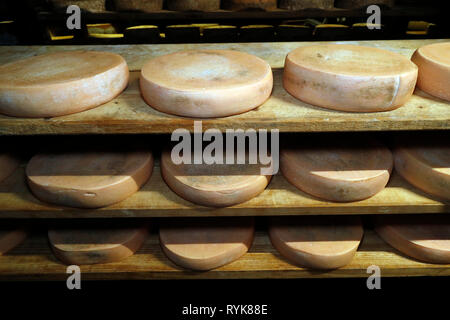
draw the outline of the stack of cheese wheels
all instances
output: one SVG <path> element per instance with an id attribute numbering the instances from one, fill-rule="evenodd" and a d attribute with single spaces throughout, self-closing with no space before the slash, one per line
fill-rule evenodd
<path id="1" fill-rule="evenodd" d="M 329 142 L 318 139 L 313 141 L 298 143 L 296 147 L 288 146 L 282 149 L 280 156 L 280 168 L 286 179 L 295 186 L 305 192 L 323 199 L 340 202 L 357 201 L 371 197 L 383 189 L 388 182 L 393 165 L 393 158 L 390 150 L 377 141 L 369 139 L 361 141 L 356 140 L 341 142 Z"/>
<path id="2" fill-rule="evenodd" d="M 168 0 L 167 5 L 169 10 L 178 11 L 214 11 L 220 9 L 220 0 Z"/>
<path id="3" fill-rule="evenodd" d="M 138 150 L 139 151 L 107 151 L 89 152 L 45 153 L 34 156 L 29 162 L 26 168 L 26 173 L 29 187 L 36 197 L 46 202 L 65 206 L 85 208 L 98 208 L 119 202 L 137 191 L 150 178 L 153 167 L 153 158 L 151 152 Z"/>
<path id="4" fill-rule="evenodd" d="M 450 153 L 449 136 L 440 134 L 438 138 L 436 135 L 406 136 L 399 136 L 396 140 L 394 151 L 395 169 L 400 175 L 413 185 L 422 190 L 428 193 L 445 199 L 450 200 Z"/>
<path id="5" fill-rule="evenodd" d="M 228 218 L 192 218 L 184 220 L 170 220 L 160 226 L 160 244 L 165 254 L 176 264 L 185 268 L 202 271 L 217 268 L 227 264 L 239 258 L 247 252 L 252 245 L 254 234 L 254 223 L 253 218 L 249 217 L 241 218 Z"/>
<path id="6" fill-rule="evenodd" d="M 93 264 L 107 263 L 121 260 L 132 255 L 141 247 L 147 236 L 148 232 L 148 227 L 145 223 L 139 225 L 120 222 L 120 225 L 110 223 L 108 224 L 102 223 L 102 227 L 98 226 L 86 225 L 79 228 L 60 228 L 50 229 L 48 232 L 49 243 L 56 257 L 66 264 L 84 265 Z"/>
<path id="7" fill-rule="evenodd" d="M 7 153 L 0 153 L 0 182 L 2 181 L 12 174 L 19 166 L 20 162 L 18 158 L 11 154 Z"/>
<path id="8" fill-rule="evenodd" d="M 268 99 L 271 93 L 273 85 L 273 78 L 270 66 L 264 60 L 249 54 L 235 51 L 221 50 L 201 50 L 197 51 L 186 51 L 165 55 L 152 59 L 143 66 L 140 79 L 140 87 L 144 100 L 152 107 L 163 112 L 182 116 L 195 117 L 222 117 L 242 113 L 258 107 Z"/>
<path id="9" fill-rule="evenodd" d="M 234 10 L 255 9 L 272 10 L 277 8 L 277 0 L 223 0 L 223 8 L 229 10 Z"/>
<path id="10" fill-rule="evenodd" d="M 355 216 L 322 216 L 318 217 L 314 216 L 305 216 L 301 217 L 285 217 L 273 218 L 269 226 L 269 236 L 274 247 L 285 257 L 290 261 L 298 265 L 309 268 L 318 269 L 334 269 L 347 265 L 352 259 L 361 241 L 363 234 L 363 228 L 359 217 Z"/>
<path id="11" fill-rule="evenodd" d="M 450 42 L 438 43 L 424 46 L 416 50 L 411 59 L 418 66 L 419 70 L 417 84 L 420 89 L 432 95 L 448 101 L 450 101 Z"/>
<path id="12" fill-rule="evenodd" d="M 247 201 L 261 193 L 269 183 L 271 176 L 261 174 L 261 166 L 249 164 L 225 164 L 225 158 L 222 164 L 209 164 L 205 163 L 199 164 L 176 164 L 172 161 L 170 149 L 165 149 L 162 154 L 161 159 L 161 169 L 162 175 L 166 183 L 173 191 L 186 200 L 205 206 L 220 207 L 230 206 Z"/>
<path id="13" fill-rule="evenodd" d="M 73 51 L 71 52 L 61 52 L 32 57 L 0 66 L 0 113 L 7 115 L 19 117 L 51 117 L 65 115 L 83 111 L 98 106 L 111 100 L 124 90 L 128 83 L 129 73 L 126 62 L 121 56 L 112 53 L 89 51 Z"/>
<path id="14" fill-rule="evenodd" d="M 446 215 L 380 215 L 376 217 L 375 230 L 388 244 L 405 254 L 421 261 L 432 263 L 450 264 L 450 217 Z"/>
<path id="15" fill-rule="evenodd" d="M 18 245 L 23 242 L 27 235 L 27 233 L 25 229 L 10 226 L 6 226 L 2 225 L 0 228 L 0 256 L 6 253 Z"/>
<path id="16" fill-rule="evenodd" d="M 408 59 L 402 55 L 381 49 L 352 45 L 332 45 L 317 45 L 298 48 L 288 54 L 286 58 L 283 79 L 284 88 L 293 96 L 305 102 L 326 108 L 355 112 L 375 112 L 396 109 L 407 101 L 411 96 L 415 87 L 417 76 L 417 67 Z"/>

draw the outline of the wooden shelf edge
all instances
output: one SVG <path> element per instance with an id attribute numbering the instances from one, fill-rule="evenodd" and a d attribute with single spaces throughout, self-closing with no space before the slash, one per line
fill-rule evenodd
<path id="1" fill-rule="evenodd" d="M 380 267 L 382 277 L 429 276 L 450 276 L 450 265 L 439 265 L 423 263 L 407 257 L 390 247 L 371 230 L 366 230 L 363 240 L 358 251 L 350 264 L 340 269 L 326 271 L 310 270 L 293 265 L 285 259 L 273 248 L 265 231 L 257 231 L 252 248 L 249 252 L 236 261 L 220 268 L 206 272 L 194 272 L 179 268 L 166 258 L 159 246 L 158 236 L 155 232 L 151 234 L 141 249 L 134 255 L 124 260 L 114 263 L 85 266 L 81 266 L 82 280 L 106 280 L 177 279 L 261 279 L 270 278 L 274 279 L 289 278 L 345 278 L 368 277 L 367 268 L 371 265 L 376 265 Z M 66 280 L 68 276 L 65 265 L 56 260 L 48 246 L 47 239 L 44 233 L 32 236 L 19 246 L 0 258 L 0 281 L 25 280 Z"/>
<path id="2" fill-rule="evenodd" d="M 196 205 L 183 199 L 170 190 L 162 178 L 159 166 L 155 166 L 151 178 L 140 190 L 128 198 L 116 204 L 101 209 L 80 209 L 55 206 L 41 202 L 32 195 L 27 186 L 23 166 L 0 184 L 0 219 L 54 218 L 58 219 L 73 218 L 143 218 L 147 217 L 230 216 L 263 216 L 286 215 L 327 215 L 366 214 L 417 214 L 450 213 L 450 203 L 434 198 L 417 189 L 405 181 L 394 171 L 386 188 L 371 198 L 362 201 L 346 203 L 339 203 L 324 201 L 309 195 L 299 190 L 292 185 L 280 174 L 275 175 L 266 189 L 258 196 L 246 202 L 231 207 L 219 208 L 212 208 Z"/>

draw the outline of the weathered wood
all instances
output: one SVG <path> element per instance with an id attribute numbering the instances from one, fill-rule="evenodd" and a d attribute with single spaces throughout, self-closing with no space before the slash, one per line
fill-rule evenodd
<path id="1" fill-rule="evenodd" d="M 382 277 L 395 276 L 450 276 L 450 265 L 426 264 L 406 257 L 385 243 L 371 231 L 366 231 L 363 241 L 351 263 L 342 268 L 330 271 L 319 271 L 300 268 L 290 263 L 279 254 L 272 246 L 266 232 L 259 231 L 249 252 L 234 262 L 217 269 L 206 272 L 196 272 L 184 270 L 176 266 L 166 258 L 160 248 L 157 234 L 152 234 L 147 240 L 141 249 L 132 256 L 118 262 L 88 266 L 81 266 L 82 280 L 155 279 L 216 279 L 261 278 L 324 278 L 367 277 L 367 267 L 374 265 L 380 266 Z M 66 267 L 54 257 L 48 246 L 48 241 L 45 236 L 39 235 L 29 239 L 4 256 L 0 256 L 0 280 L 67 280 Z"/>
<path id="2" fill-rule="evenodd" d="M 258 196 L 246 202 L 231 207 L 219 208 L 212 208 L 196 205 L 183 199 L 170 190 L 162 179 L 159 166 L 155 166 L 152 176 L 148 182 L 139 191 L 123 201 L 111 206 L 95 210 L 60 207 L 44 203 L 36 199 L 30 192 L 25 181 L 23 168 L 19 169 L 0 184 L 0 218 L 107 218 L 130 217 L 172 217 L 195 216 L 261 216 L 284 215 L 324 215 L 347 214 L 440 213 L 450 212 L 450 203 L 445 203 L 420 191 L 406 182 L 394 173 L 386 188 L 371 198 L 361 201 L 346 203 L 329 202 L 315 198 L 299 190 L 293 186 L 280 174 L 273 177 L 267 189 Z"/>
<path id="3" fill-rule="evenodd" d="M 92 49 L 118 53 L 124 56 L 131 70 L 139 70 L 145 61 L 155 56 L 186 49 L 234 49 L 254 54 L 268 61 L 274 70 L 274 89 L 271 98 L 262 106 L 252 111 L 239 115 L 224 118 L 203 120 L 203 130 L 214 128 L 222 130 L 229 128 L 278 129 L 282 132 L 358 131 L 450 129 L 450 112 L 449 103 L 429 95 L 417 89 L 412 98 L 403 106 L 395 110 L 387 112 L 357 114 L 330 110 L 313 106 L 295 99 L 283 89 L 281 78 L 285 55 L 294 48 L 311 44 L 307 42 L 297 43 L 284 43 L 220 44 L 145 45 L 105 46 L 74 46 L 0 47 L 0 64 L 33 55 L 63 50 Z M 114 100 L 97 108 L 69 116 L 44 119 L 28 119 L 0 116 L 0 134 L 10 135 L 51 134 L 122 133 L 169 133 L 178 128 L 193 130 L 193 119 L 174 116 L 159 112 L 147 105 L 141 98 L 138 86 L 139 72 L 132 72 L 130 84 L 127 90 Z M 410 57 L 416 48 L 429 43 L 441 42 L 447 40 L 402 40 L 398 41 L 354 41 L 349 43 L 371 46 L 390 50 Z"/>

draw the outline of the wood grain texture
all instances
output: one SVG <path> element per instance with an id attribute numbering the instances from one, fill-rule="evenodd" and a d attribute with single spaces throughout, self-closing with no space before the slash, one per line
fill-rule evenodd
<path id="1" fill-rule="evenodd" d="M 61 207 L 44 203 L 36 199 L 30 192 L 26 185 L 23 167 L 0 183 L 0 218 L 94 218 L 159 217 L 205 216 L 261 216 L 284 215 L 326 215 L 347 214 L 442 213 L 450 212 L 450 203 L 432 197 L 410 185 L 394 172 L 386 188 L 371 198 L 361 201 L 346 203 L 327 202 L 306 194 L 293 186 L 280 174 L 274 176 L 266 189 L 258 196 L 246 202 L 231 207 L 219 208 L 212 208 L 200 206 L 184 200 L 169 189 L 162 179 L 159 166 L 155 166 L 152 176 L 146 184 L 137 192 L 123 201 L 108 207 L 92 210 Z"/>
<path id="2" fill-rule="evenodd" d="M 290 263 L 279 254 L 272 246 L 266 233 L 258 230 L 253 244 L 249 252 L 236 261 L 217 269 L 206 272 L 194 272 L 181 269 L 167 259 L 160 248 L 157 234 L 152 234 L 134 255 L 118 262 L 88 266 L 81 266 L 82 280 L 155 279 L 222 279 L 255 278 L 322 278 L 367 277 L 367 267 L 378 264 L 384 277 L 393 276 L 450 276 L 450 265 L 426 264 L 406 257 L 385 243 L 372 231 L 366 231 L 361 245 L 353 260 L 345 267 L 330 271 L 319 271 L 300 268 Z M 66 267 L 54 257 L 49 248 L 46 237 L 38 235 L 30 238 L 4 256 L 0 256 L 0 280 L 67 280 Z"/>
<path id="3" fill-rule="evenodd" d="M 283 132 L 356 131 L 450 129 L 450 110 L 448 102 L 431 96 L 417 89 L 411 99 L 399 109 L 387 112 L 357 114 L 330 110 L 310 105 L 294 98 L 283 89 L 281 79 L 284 60 L 287 53 L 300 46 L 311 45 L 307 42 L 288 42 L 286 43 L 216 44 L 149 45 L 97 46 L 66 46 L 0 47 L 0 64 L 37 54 L 66 50 L 84 49 L 114 52 L 123 55 L 132 71 L 128 89 L 117 98 L 97 108 L 69 116 L 41 119 L 25 119 L 0 116 L 0 134 L 10 135 L 51 134 L 124 133 L 169 133 L 178 128 L 185 128 L 193 132 L 193 119 L 168 115 L 157 111 L 146 104 L 141 97 L 138 86 L 139 69 L 150 58 L 177 51 L 192 49 L 231 49 L 250 53 L 265 59 L 274 68 L 274 89 L 271 98 L 260 107 L 252 111 L 239 115 L 216 119 L 203 120 L 203 130 L 214 128 L 222 130 L 229 128 L 278 129 Z M 398 40 L 396 41 L 351 41 L 346 43 L 365 45 L 393 51 L 404 55 L 409 58 L 419 46 L 449 40 Z"/>

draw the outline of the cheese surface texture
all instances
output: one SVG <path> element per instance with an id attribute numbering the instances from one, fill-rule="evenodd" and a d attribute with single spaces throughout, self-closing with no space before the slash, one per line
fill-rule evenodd
<path id="1" fill-rule="evenodd" d="M 305 102 L 325 108 L 354 112 L 374 112 L 391 110 L 399 107 L 410 98 L 414 90 L 417 78 L 417 67 L 402 55 L 381 49 L 352 45 L 315 45 L 296 49 L 289 53 L 286 58 L 283 79 L 284 88 L 293 96 Z"/>
<path id="2" fill-rule="evenodd" d="M 382 239 L 396 249 L 409 256 L 424 262 L 446 264 L 450 263 L 450 218 L 444 215 L 397 215 L 380 215 L 376 217 L 375 229 Z"/>
<path id="3" fill-rule="evenodd" d="M 161 159 L 161 171 L 164 179 L 167 184 L 173 191 L 186 200 L 205 206 L 220 207 L 229 206 L 244 202 L 260 194 L 267 186 L 272 176 L 260 175 L 260 165 L 242 164 L 180 164 L 178 165 L 173 163 L 170 151 L 166 149 L 162 154 Z"/>
<path id="4" fill-rule="evenodd" d="M 363 228 L 359 217 L 355 216 L 329 216 L 325 217 L 321 216 L 306 216 L 304 217 L 278 217 L 271 220 L 269 226 L 269 234 L 272 244 L 282 255 L 295 264 L 305 267 L 315 269 L 335 269 L 346 265 L 351 261 L 361 241 L 363 234 Z"/>
<path id="5" fill-rule="evenodd" d="M 208 270 L 220 267 L 233 261 L 245 254 L 252 245 L 254 234 L 254 223 L 252 217 L 239 218 L 228 217 L 224 218 L 193 218 L 178 220 L 170 219 L 165 223 L 160 226 L 160 244 L 165 254 L 176 264 L 185 268 L 196 270 Z"/>
<path id="6" fill-rule="evenodd" d="M 2 255 L 13 249 L 15 247 L 24 241 L 27 235 L 27 234 L 26 230 L 19 228 L 14 228 L 6 226 L 2 226 L 1 228 L 0 226 L 0 255 Z"/>
<path id="7" fill-rule="evenodd" d="M 443 43 L 437 43 L 424 46 L 416 50 L 411 59 L 419 68 L 417 86 L 424 91 L 432 95 L 448 101 L 450 101 L 450 42 Z"/>
<path id="8" fill-rule="evenodd" d="M 20 163 L 20 159 L 11 154 L 7 153 L 0 153 L 0 183 L 9 176 L 19 167 Z"/>
<path id="9" fill-rule="evenodd" d="M 86 265 L 91 264 L 107 263 L 121 260 L 134 254 L 142 245 L 148 234 L 147 226 L 127 226 L 127 224 L 120 226 L 104 226 L 96 228 L 91 225 L 83 228 L 70 228 L 52 229 L 48 231 L 48 236 L 50 245 L 56 257 L 66 264 Z"/>
<path id="10" fill-rule="evenodd" d="M 323 141 L 295 146 L 288 146 L 282 149 L 280 155 L 280 168 L 285 178 L 292 184 L 304 192 L 326 200 L 341 202 L 357 201 L 371 197 L 382 190 L 388 182 L 393 165 L 393 158 L 389 149 L 374 140 L 360 142 L 327 143 Z"/>
<path id="11" fill-rule="evenodd" d="M 223 50 L 199 50 L 197 51 L 183 51 L 158 57 L 151 60 L 144 65 L 141 71 L 140 84 L 141 92 L 145 101 L 152 107 L 162 112 L 189 117 L 222 117 L 246 112 L 263 104 L 270 96 L 273 84 L 273 78 L 271 68 L 264 60 L 249 54 L 235 51 Z"/>
<path id="12" fill-rule="evenodd" d="M 11 116 L 20 117 L 55 117 L 80 112 L 98 106 L 111 100 L 124 90 L 128 83 L 129 73 L 126 62 L 121 56 L 112 53 L 91 51 L 67 51 L 47 54 L 33 57 L 0 66 L 0 113 Z"/>
<path id="13" fill-rule="evenodd" d="M 28 184 L 33 194 L 42 201 L 70 207 L 95 208 L 106 206 L 121 201 L 137 191 L 150 178 L 153 167 L 153 158 L 151 152 L 141 151 L 129 152 L 88 152 L 44 153 L 34 156 L 29 162 L 26 168 L 26 172 Z"/>

